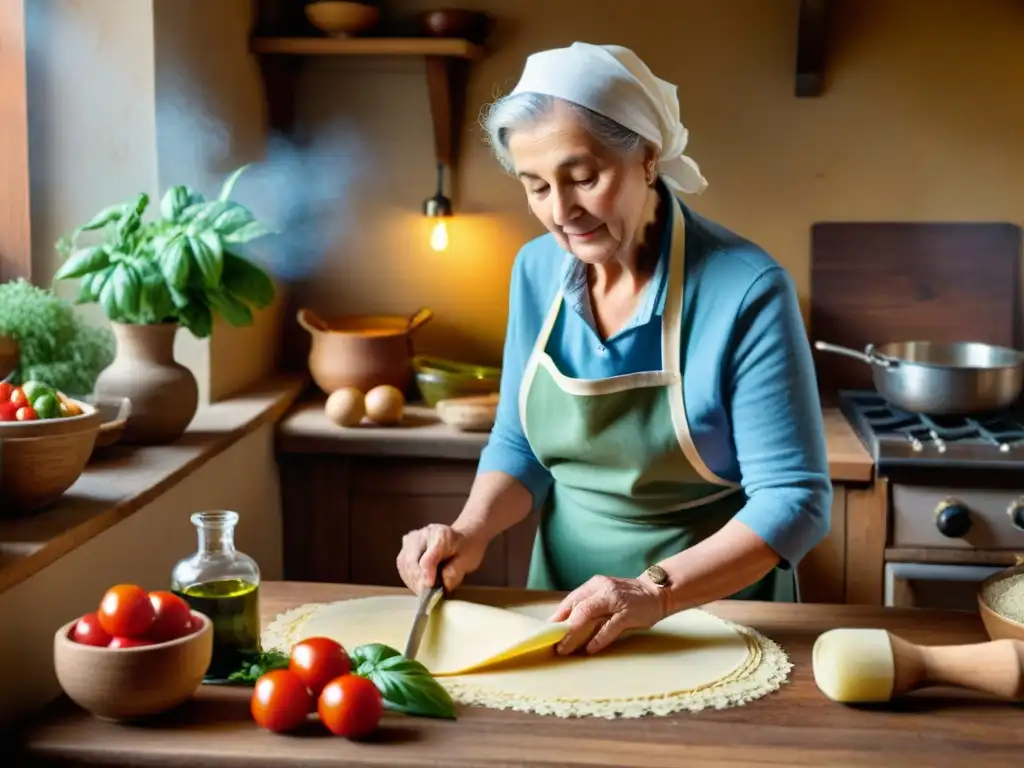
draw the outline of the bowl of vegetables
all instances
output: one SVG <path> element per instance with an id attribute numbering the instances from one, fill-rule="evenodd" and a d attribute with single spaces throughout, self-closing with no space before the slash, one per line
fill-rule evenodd
<path id="1" fill-rule="evenodd" d="M 0 381 L 0 510 L 8 514 L 19 514 L 35 511 L 56 501 L 75 483 L 88 463 L 103 419 L 95 406 L 71 398 L 42 382 L 29 381 L 17 386 Z"/>
<path id="2" fill-rule="evenodd" d="M 82 615 L 59 628 L 54 637 L 54 671 L 64 692 L 74 702 L 97 717 L 118 721 L 134 720 L 161 714 L 186 702 L 199 689 L 212 658 L 213 644 L 212 622 L 206 615 L 192 610 L 180 596 L 168 591 L 147 592 L 136 584 L 117 584 L 104 593 L 96 610 Z"/>

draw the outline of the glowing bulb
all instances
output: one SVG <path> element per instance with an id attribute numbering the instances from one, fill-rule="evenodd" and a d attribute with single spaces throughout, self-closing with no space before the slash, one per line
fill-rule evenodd
<path id="1" fill-rule="evenodd" d="M 448 246 L 449 242 L 447 226 L 445 219 L 441 218 L 433 226 L 430 237 L 430 245 L 433 250 L 437 252 L 444 251 Z"/>

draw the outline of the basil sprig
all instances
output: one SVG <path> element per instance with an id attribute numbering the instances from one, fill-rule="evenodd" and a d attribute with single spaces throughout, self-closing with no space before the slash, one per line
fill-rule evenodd
<path id="1" fill-rule="evenodd" d="M 289 656 L 281 651 L 271 649 L 259 653 L 246 660 L 242 667 L 229 675 L 227 682 L 245 685 L 254 685 L 259 678 L 268 672 L 279 669 L 287 669 L 289 665 Z"/>
<path id="2" fill-rule="evenodd" d="M 455 706 L 449 694 L 420 662 L 406 658 L 393 648 L 379 643 L 373 643 L 357 647 L 351 653 L 354 674 L 370 679 L 381 692 L 386 709 L 408 715 L 450 719 L 455 719 Z"/>

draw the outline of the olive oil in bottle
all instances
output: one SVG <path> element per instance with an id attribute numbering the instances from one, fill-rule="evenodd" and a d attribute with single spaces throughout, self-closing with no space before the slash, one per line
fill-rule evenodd
<path id="1" fill-rule="evenodd" d="M 209 617 L 213 625 L 213 655 L 204 680 L 208 682 L 222 682 L 260 652 L 259 568 L 252 558 L 236 549 L 234 543 L 234 531 L 240 516 L 231 510 L 194 513 L 190 519 L 196 527 L 198 536 L 198 551 L 177 563 L 172 573 L 172 590 L 188 602 L 192 609 Z"/>

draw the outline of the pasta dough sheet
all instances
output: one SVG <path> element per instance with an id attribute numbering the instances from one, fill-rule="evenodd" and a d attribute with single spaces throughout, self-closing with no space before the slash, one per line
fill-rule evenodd
<path id="1" fill-rule="evenodd" d="M 460 703 L 568 716 L 591 715 L 610 717 L 634 716 L 735 705 L 775 690 L 786 678 L 790 666 L 781 648 L 755 632 L 696 608 L 670 616 L 649 630 L 632 633 L 598 654 L 560 657 L 553 647 L 567 632 L 567 624 L 546 622 L 558 603 L 538 603 L 498 608 L 451 599 L 440 602 L 431 616 L 417 657 Z M 372 642 L 403 649 L 416 609 L 416 597 L 403 595 L 365 598 L 325 604 L 303 606 L 278 617 L 265 632 L 264 646 L 287 650 L 298 641 L 315 635 L 333 638 L 349 649 Z"/>

